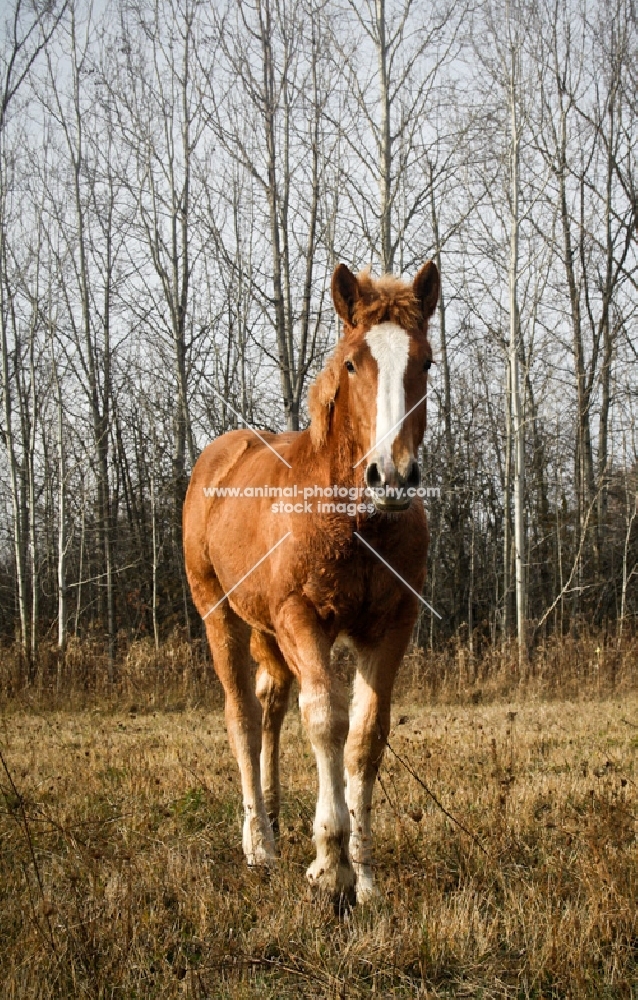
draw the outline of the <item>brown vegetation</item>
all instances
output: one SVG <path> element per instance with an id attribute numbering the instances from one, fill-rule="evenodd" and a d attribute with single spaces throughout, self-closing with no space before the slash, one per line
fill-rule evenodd
<path id="1" fill-rule="evenodd" d="M 97 684 L 73 687 L 73 698 L 86 707 L 73 713 L 59 707 L 72 690 L 59 688 L 56 710 L 42 707 L 55 695 L 54 670 L 41 673 L 41 685 L 5 703 L 0 734 L 0 996 L 242 997 L 335 996 L 631 997 L 638 980 L 637 845 L 636 841 L 638 710 L 635 643 L 618 650 L 602 638 L 588 637 L 545 650 L 530 679 L 507 682 L 507 662 L 473 666 L 462 646 L 427 667 L 415 654 L 406 662 L 375 802 L 376 866 L 381 897 L 339 921 L 332 910 L 308 898 L 303 872 L 313 852 L 314 763 L 294 706 L 283 733 L 283 803 L 280 865 L 266 879 L 249 871 L 242 862 L 240 790 L 213 684 L 203 709 L 204 667 L 178 644 L 162 652 L 165 686 L 153 686 L 147 678 L 161 662 L 142 649 L 120 664 L 118 707 L 100 691 L 105 663 L 96 672 Z M 85 662 L 77 661 L 77 678 L 88 680 Z M 1 660 L 3 690 L 11 657 Z"/>
<path id="2" fill-rule="evenodd" d="M 52 644 L 42 644 L 35 664 L 30 664 L 18 644 L 0 650 L 0 707 L 30 706 L 47 709 L 74 710 L 85 708 L 154 710 L 193 707 L 217 708 L 222 705 L 223 693 L 212 668 L 205 639 L 188 642 L 179 630 L 157 651 L 151 638 L 128 641 L 124 633 L 120 634 L 114 684 L 109 679 L 108 649 L 103 639 L 71 640 L 63 657 Z M 551 635 L 539 642 L 523 676 L 519 669 L 516 645 L 511 643 L 504 647 L 488 644 L 477 629 L 471 649 L 462 631 L 437 650 L 412 649 L 406 656 L 397 681 L 399 696 L 417 691 L 422 703 L 478 701 L 531 696 L 562 699 L 597 698 L 638 689 L 638 636 L 628 629 L 618 640 L 615 623 L 610 629 L 593 629 L 582 621 L 570 636 Z M 349 663 L 346 650 L 336 649 L 335 660 Z"/>

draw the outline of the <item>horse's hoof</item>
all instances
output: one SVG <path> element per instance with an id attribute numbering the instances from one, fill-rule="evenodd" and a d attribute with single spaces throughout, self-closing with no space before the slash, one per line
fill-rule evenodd
<path id="1" fill-rule="evenodd" d="M 380 894 L 374 882 L 371 874 L 358 872 L 356 880 L 356 890 L 357 902 L 361 904 L 369 903 L 380 897 Z"/>
<path id="2" fill-rule="evenodd" d="M 268 868 L 274 866 L 277 862 L 277 857 L 274 844 L 261 841 L 263 843 L 258 843 L 244 844 L 244 853 L 247 864 L 250 868 Z"/>
<path id="3" fill-rule="evenodd" d="M 358 900 L 355 887 L 351 887 L 338 893 L 333 898 L 333 905 L 335 916 L 341 919 L 348 916 L 357 904 Z"/>
<path id="4" fill-rule="evenodd" d="M 312 893 L 320 897 L 331 901 L 336 915 L 342 917 L 356 905 L 355 873 L 351 867 L 341 863 L 335 868 L 328 868 L 321 865 L 316 859 L 307 870 L 306 874 Z"/>
<path id="5" fill-rule="evenodd" d="M 269 870 L 275 866 L 278 860 L 275 854 L 268 853 L 264 851 L 265 852 L 254 852 L 249 855 L 246 855 L 246 861 L 247 865 L 251 870 L 258 871 L 265 871 Z"/>
<path id="6" fill-rule="evenodd" d="M 242 843 L 244 854 L 249 867 L 268 867 L 276 862 L 276 854 L 274 838 L 269 824 L 265 817 L 261 820 L 253 815 L 245 818 L 243 826 Z"/>

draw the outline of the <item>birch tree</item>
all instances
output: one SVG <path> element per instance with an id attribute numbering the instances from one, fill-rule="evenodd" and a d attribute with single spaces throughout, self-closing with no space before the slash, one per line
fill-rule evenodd
<path id="1" fill-rule="evenodd" d="M 443 2 L 424 8 L 408 0 L 399 4 L 382 0 L 367 0 L 362 4 L 349 2 L 349 16 L 334 21 L 333 45 L 341 57 L 344 86 L 349 96 L 340 125 L 351 166 L 346 186 L 352 215 L 366 240 L 368 261 L 377 262 L 383 272 L 414 269 L 430 242 L 422 233 L 422 220 L 429 216 L 430 194 L 427 175 L 420 163 L 437 141 L 434 121 L 443 84 L 442 69 L 457 51 L 459 29 L 466 7 Z"/>
<path id="2" fill-rule="evenodd" d="M 8 137 L 12 113 L 33 67 L 53 37 L 65 13 L 66 1 L 54 2 L 39 9 L 17 0 L 2 24 L 3 30 L 0 47 L 0 363 L 2 374 L 2 387 L 4 424 L 3 432 L 9 467 L 13 521 L 13 544 L 22 651 L 27 652 L 29 644 L 24 530 L 25 526 L 24 507 L 21 498 L 18 456 L 14 434 L 9 353 L 11 348 L 9 326 L 15 318 L 14 290 L 9 277 L 10 270 L 9 201 L 16 188 L 16 136 Z M 37 592 L 32 597 L 31 615 L 37 617 Z"/>
<path id="3" fill-rule="evenodd" d="M 524 669 L 528 654 L 526 622 L 527 616 L 525 505 L 525 418 L 520 369 L 524 352 L 520 302 L 521 246 L 521 228 L 524 221 L 528 223 L 533 199 L 528 183 L 525 207 L 521 203 L 524 184 L 522 174 L 522 150 L 529 117 L 529 54 L 523 46 L 524 6 L 512 0 L 502 3 L 489 1 L 483 8 L 473 28 L 475 53 L 486 78 L 478 94 L 481 106 L 476 110 L 480 120 L 487 125 L 489 138 L 494 143 L 499 172 L 479 216 L 484 233 L 484 242 L 497 267 L 496 274 L 490 268 L 486 282 L 497 282 L 497 289 L 485 288 L 495 306 L 494 319 L 485 318 L 505 356 L 505 432 L 503 482 L 504 531 L 503 535 L 504 627 L 505 637 L 509 623 L 510 574 L 512 566 L 520 669 Z M 494 230 L 508 240 L 507 255 L 493 240 Z M 498 285 L 504 277 L 507 285 L 507 303 L 499 301 Z M 507 335 L 500 331 L 507 323 Z"/>
<path id="4" fill-rule="evenodd" d="M 115 212 L 120 190 L 112 165 L 112 129 L 98 132 L 97 121 L 104 122 L 93 85 L 95 74 L 94 23 L 73 3 L 70 7 L 67 42 L 71 57 L 71 70 L 67 93 L 59 82 L 58 52 L 47 51 L 48 75 L 41 87 L 41 99 L 48 115 L 56 125 L 61 145 L 61 155 L 70 165 L 70 182 L 67 190 L 65 173 L 52 191 L 51 213 L 57 228 L 50 235 L 51 254 L 57 271 L 57 283 L 71 335 L 71 345 L 62 345 L 68 358 L 72 351 L 78 382 L 86 394 L 95 460 L 97 502 L 96 507 L 97 546 L 101 584 L 97 590 L 107 641 L 110 680 L 114 680 L 116 635 L 115 540 L 116 515 L 110 481 L 113 384 L 113 342 L 112 315 L 117 254 L 122 244 L 123 232 L 115 236 Z M 71 216 L 66 215 L 66 199 L 59 198 L 62 191 L 68 194 Z"/>
<path id="5" fill-rule="evenodd" d="M 219 76 L 208 92 L 211 126 L 218 142 L 245 178 L 241 186 L 250 185 L 255 223 L 261 224 L 257 213 L 264 204 L 264 233 L 267 237 L 266 276 L 255 287 L 264 318 L 274 333 L 276 358 L 286 427 L 299 430 L 302 400 L 309 371 L 315 363 L 320 339 L 325 291 L 318 298 L 312 293 L 316 284 L 324 289 L 331 264 L 322 232 L 324 213 L 323 178 L 330 175 L 331 140 L 327 139 L 324 114 L 331 87 L 323 55 L 325 27 L 320 5 L 275 4 L 270 0 L 258 0 L 254 5 L 241 0 L 232 0 L 217 21 L 223 58 L 222 87 Z M 226 235 L 227 246 L 235 240 L 232 231 Z"/>
<path id="6" fill-rule="evenodd" d="M 578 586 L 572 594 L 576 610 L 587 572 L 586 560 L 591 553 L 598 585 L 606 586 L 607 575 L 604 560 L 607 483 L 611 472 L 609 448 L 612 370 L 617 341 L 630 304 L 624 289 L 635 273 L 634 232 L 636 211 L 631 169 L 632 146 L 627 129 L 634 116 L 622 83 L 629 72 L 630 20 L 627 5 L 621 0 L 599 11 L 591 20 L 582 4 L 567 11 L 555 0 L 539 8 L 537 25 L 547 71 L 539 75 L 540 116 L 535 139 L 553 178 L 551 192 L 558 206 L 557 234 L 547 230 L 563 273 L 556 281 L 563 281 L 568 295 L 576 401 L 574 464 L 576 547 L 582 553 L 577 572 Z M 580 544 L 586 518 L 591 526 L 586 546 Z"/>
<path id="7" fill-rule="evenodd" d="M 510 323 L 508 364 L 509 368 L 509 389 L 514 445 L 514 466 L 513 483 L 514 505 L 514 546 L 517 630 L 519 653 L 519 667 L 523 667 L 527 661 L 526 615 L 527 614 L 524 570 L 525 548 L 524 515 L 525 455 L 524 423 L 520 387 L 519 364 L 521 332 L 518 296 L 519 263 L 520 189 L 520 147 L 522 126 L 520 100 L 521 75 L 520 70 L 521 55 L 520 30 L 517 10 L 515 23 L 512 23 L 511 3 L 506 2 L 506 33 L 509 51 L 507 69 L 508 97 L 510 124 L 509 134 L 510 148 L 509 174 L 510 178 L 510 233 L 509 300 Z"/>

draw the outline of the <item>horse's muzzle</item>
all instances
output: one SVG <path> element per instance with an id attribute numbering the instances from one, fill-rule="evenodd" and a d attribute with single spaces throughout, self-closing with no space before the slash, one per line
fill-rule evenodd
<path id="1" fill-rule="evenodd" d="M 392 463 L 380 467 L 376 461 L 371 463 L 366 467 L 365 478 L 366 484 L 372 492 L 372 498 L 375 508 L 380 511 L 391 512 L 398 512 L 407 510 L 411 506 L 412 496 L 408 495 L 408 489 L 419 487 L 421 480 L 421 476 L 419 466 L 415 459 L 411 459 L 408 464 L 406 474 L 402 475 Z"/>

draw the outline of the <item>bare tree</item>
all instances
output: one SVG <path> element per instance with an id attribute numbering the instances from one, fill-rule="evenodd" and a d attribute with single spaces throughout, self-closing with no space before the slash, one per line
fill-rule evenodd
<path id="1" fill-rule="evenodd" d="M 51 211 L 57 225 L 49 237 L 60 292 L 71 333 L 73 356 L 79 382 L 86 394 L 90 415 L 97 489 L 97 547 L 100 558 L 100 575 L 104 582 L 98 589 L 108 648 L 109 676 L 114 680 L 116 631 L 114 541 L 116 521 L 110 482 L 111 457 L 110 453 L 113 389 L 112 307 L 117 253 L 114 226 L 118 187 L 110 159 L 112 152 L 112 131 L 100 138 L 95 127 L 96 95 L 90 88 L 94 75 L 92 43 L 95 27 L 90 16 L 83 21 L 76 3 L 71 3 L 67 41 L 71 55 L 71 70 L 68 93 L 63 92 L 56 66 L 57 53 L 47 50 L 48 76 L 41 87 L 41 99 L 51 120 L 56 124 L 70 168 L 70 190 L 71 218 L 67 217 L 65 203 L 54 195 Z M 63 190 L 64 176 L 57 192 Z"/>
<path id="2" fill-rule="evenodd" d="M 15 331 L 15 310 L 14 295 L 9 276 L 8 198 L 14 187 L 15 177 L 10 174 L 15 165 L 14 155 L 8 149 L 7 128 L 10 112 L 35 63 L 54 35 L 65 13 L 66 1 L 52 3 L 40 8 L 32 7 L 21 0 L 16 0 L 3 25 L 4 30 L 0 52 L 0 312 L 0 360 L 1 364 L 4 426 L 3 430 L 10 471 L 17 592 L 22 646 L 26 653 L 29 644 L 27 620 L 27 589 L 25 559 L 24 519 L 24 506 L 21 500 L 17 453 L 13 431 L 9 356 L 10 346 L 8 325 L 13 324 Z M 31 618 L 37 620 L 37 586 L 32 586 Z M 35 565 L 34 534 L 33 528 L 30 535 L 32 548 L 32 572 Z M 37 638 L 32 634 L 32 650 Z"/>
<path id="3" fill-rule="evenodd" d="M 510 238 L 509 293 L 510 329 L 509 338 L 509 388 L 514 446 L 514 472 L 513 481 L 514 503 L 514 545 L 517 629 L 519 652 L 519 667 L 523 667 L 527 661 L 526 615 L 527 614 L 524 570 L 525 552 L 524 508 L 525 470 L 525 444 L 519 370 L 521 332 L 518 297 L 519 260 L 520 190 L 520 148 L 522 124 L 520 102 L 520 64 L 521 56 L 519 10 L 512 19 L 510 0 L 506 4 L 506 28 L 508 47 L 508 97 L 510 120 L 509 138 L 510 142 Z"/>
<path id="4" fill-rule="evenodd" d="M 317 277 L 325 285 L 330 253 L 321 230 L 323 202 L 322 177 L 329 164 L 330 150 L 326 148 L 325 111 L 331 87 L 323 57 L 325 27 L 320 5 L 274 5 L 271 0 L 259 0 L 254 4 L 234 0 L 217 23 L 224 57 L 224 88 L 211 88 L 208 95 L 211 110 L 210 124 L 224 149 L 251 182 L 255 209 L 265 201 L 269 261 L 265 281 L 258 286 L 260 304 L 273 332 L 286 426 L 299 429 L 302 400 L 308 373 L 315 362 L 320 337 L 324 294 L 312 296 Z"/>
<path id="5" fill-rule="evenodd" d="M 191 620 L 181 557 L 181 499 L 190 464 L 210 437 L 247 421 L 271 428 L 303 426 L 305 387 L 337 329 L 325 297 L 336 260 L 403 271 L 432 254 L 443 277 L 423 465 L 426 482 L 442 489 L 428 504 L 432 535 L 431 598 L 445 622 L 419 626 L 418 638 L 464 637 L 476 664 L 483 643 L 517 630 L 523 665 L 527 639 L 573 626 L 585 612 L 594 623 L 615 617 L 624 641 L 635 606 L 635 461 L 629 440 L 634 418 L 638 271 L 635 142 L 638 20 L 631 0 L 483 0 L 470 7 L 391 0 L 338 4 L 331 0 L 229 0 L 213 6 L 198 0 L 78 0 L 35 6 L 14 0 L 3 15 L 0 74 L 0 502 L 6 510 L 0 547 L 0 633 L 15 633 L 32 669 L 57 624 L 57 646 L 64 651 L 68 632 L 102 634 L 114 680 L 119 642 L 147 635 L 157 649 L 169 631 Z"/>
<path id="6" fill-rule="evenodd" d="M 433 126 L 443 66 L 453 58 L 458 45 L 458 32 L 464 16 L 464 6 L 444 3 L 423 7 L 412 2 L 390 3 L 385 0 L 366 0 L 365 4 L 349 3 L 352 31 L 344 17 L 339 18 L 332 43 L 341 56 L 345 89 L 353 96 L 346 105 L 344 119 L 338 125 L 342 132 L 352 167 L 346 183 L 351 209 L 367 242 L 369 259 L 378 261 L 383 272 L 390 272 L 398 265 L 401 270 L 414 267 L 428 244 L 422 237 L 422 217 L 427 214 L 430 200 L 428 177 L 419 166 L 431 147 L 436 147 L 436 130 Z"/>
<path id="7" fill-rule="evenodd" d="M 538 32 L 543 44 L 543 62 L 551 71 L 539 73 L 540 116 L 535 138 L 543 158 L 552 171 L 558 206 L 560 240 L 555 241 L 568 292 L 577 408 L 574 475 L 576 502 L 576 545 L 585 561 L 589 550 L 594 554 L 594 573 L 600 586 L 606 586 L 608 575 L 603 556 L 607 502 L 607 482 L 611 473 L 609 448 L 612 371 L 617 338 L 626 318 L 627 303 L 623 286 L 631 282 L 636 265 L 633 247 L 636 207 L 631 184 L 623 183 L 631 147 L 626 129 L 633 113 L 627 103 L 622 81 L 629 70 L 629 11 L 623 0 L 603 9 L 591 20 L 581 5 L 567 12 L 554 0 L 538 9 Z M 585 515 L 593 502 L 596 516 L 590 518 L 590 546 L 579 546 Z M 578 567 L 579 588 L 584 585 L 585 565 L 581 562 Z M 576 608 L 581 590 L 575 588 L 573 597 Z M 598 427 L 597 448 L 592 427 Z"/>
<path id="8" fill-rule="evenodd" d="M 490 193 L 484 226 L 487 232 L 496 215 L 509 242 L 509 252 L 500 265 L 507 276 L 507 339 L 496 334 L 506 352 L 505 392 L 504 503 L 503 571 L 504 581 L 504 635 L 509 625 L 509 596 L 511 567 L 513 562 L 519 665 L 522 669 L 527 661 L 528 653 L 526 626 L 527 617 L 525 503 L 525 419 L 520 371 L 521 359 L 524 355 L 519 288 L 521 267 L 520 256 L 521 227 L 524 217 L 530 213 L 530 201 L 522 208 L 521 148 L 528 115 L 526 93 L 527 55 L 522 45 L 524 12 L 522 4 L 508 0 L 502 3 L 490 1 L 484 5 L 480 30 L 475 24 L 473 32 L 480 32 L 481 44 L 475 39 L 474 48 L 492 92 L 481 91 L 482 108 L 478 114 L 491 115 L 490 136 L 502 151 L 502 185 Z M 496 205 L 495 194 L 502 199 L 502 204 Z M 490 39 L 489 45 L 484 46 L 485 34 Z M 513 534 L 510 526 L 513 513 Z"/>

